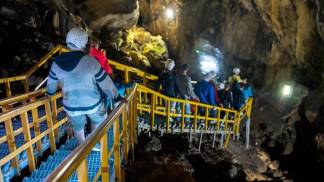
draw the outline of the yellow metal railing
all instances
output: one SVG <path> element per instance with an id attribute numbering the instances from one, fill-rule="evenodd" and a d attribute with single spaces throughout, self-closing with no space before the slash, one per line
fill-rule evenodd
<path id="1" fill-rule="evenodd" d="M 150 125 L 152 130 L 158 129 L 155 125 L 155 116 L 158 115 L 166 117 L 166 132 L 170 131 L 170 117 L 181 117 L 181 132 L 186 132 L 184 125 L 185 117 L 189 117 L 194 124 L 193 130 L 198 132 L 197 124 L 198 120 L 203 120 L 205 127 L 199 132 L 207 132 L 211 121 L 216 121 L 214 130 L 211 133 L 223 133 L 227 135 L 226 146 L 232 136 L 238 135 L 240 123 L 245 117 L 250 117 L 252 103 L 252 99 L 249 99 L 245 107 L 238 111 L 212 106 L 200 103 L 183 100 L 182 99 L 170 98 L 161 94 L 142 85 L 137 85 L 130 93 L 125 101 L 122 102 L 108 117 L 87 139 L 85 143 L 79 146 L 52 172 L 45 181 L 52 182 L 67 181 L 74 171 L 77 171 L 78 179 L 81 182 L 88 182 L 87 162 L 86 161 L 91 152 L 91 150 L 99 141 L 101 146 L 101 167 L 93 181 L 97 181 L 101 175 L 103 181 L 109 181 L 109 174 L 108 159 L 114 154 L 114 160 L 115 174 L 117 181 L 125 181 L 125 171 L 121 167 L 121 149 L 123 154 L 124 159 L 127 160 L 129 150 L 134 149 L 134 145 L 137 141 L 137 115 L 145 112 L 149 113 L 151 117 L 151 121 Z M 108 150 L 107 141 L 107 132 L 112 126 L 114 130 L 114 144 L 112 149 Z M 182 104 L 182 113 L 174 113 L 170 112 L 170 102 L 176 102 Z M 193 113 L 187 114 L 184 113 L 185 103 L 194 106 L 195 110 Z M 218 112 L 216 117 L 212 117 L 207 113 L 213 109 Z M 203 108 L 207 111 L 204 115 L 200 115 L 198 108 Z M 148 99 L 146 101 L 144 95 L 145 93 Z M 122 131 L 119 129 L 122 122 Z"/>
<path id="2" fill-rule="evenodd" d="M 134 149 L 134 146 L 137 141 L 136 122 L 137 114 L 136 109 L 137 101 L 136 88 L 135 86 L 128 96 L 108 117 L 87 139 L 84 144 L 78 146 L 47 178 L 45 181 L 54 182 L 67 181 L 74 171 L 77 171 L 78 181 L 86 182 L 88 181 L 87 158 L 90 154 L 93 147 L 99 142 L 101 147 L 100 156 L 101 154 L 101 166 L 94 180 L 95 181 L 99 180 L 100 175 L 102 180 L 108 182 L 110 178 L 109 175 L 110 173 L 108 163 L 109 159 L 114 155 L 114 164 L 116 181 L 125 181 L 125 170 L 121 168 L 121 159 L 127 160 L 129 151 Z M 110 128 L 113 128 L 114 134 L 114 143 L 112 149 L 108 149 L 108 137 L 107 133 Z M 122 126 L 118 125 L 122 124 Z"/>
<path id="3" fill-rule="evenodd" d="M 252 104 L 252 99 L 249 99 L 246 105 L 239 111 L 209 105 L 197 102 L 175 98 L 168 97 L 160 93 L 146 87 L 142 85 L 139 85 L 137 90 L 139 99 L 137 109 L 138 107 L 139 114 L 150 113 L 151 129 L 156 130 L 155 121 L 157 116 L 165 117 L 166 123 L 164 123 L 166 132 L 168 132 L 171 130 L 170 125 L 170 118 L 178 118 L 180 121 L 180 127 L 182 134 L 185 130 L 185 124 L 189 123 L 193 124 L 193 131 L 196 132 L 198 123 L 204 122 L 204 128 L 205 132 L 208 132 L 208 129 L 216 123 L 216 132 L 229 134 L 238 135 L 241 120 L 242 120 L 246 117 L 250 117 L 251 108 Z M 180 108 L 180 112 L 171 112 L 172 103 L 179 106 L 175 106 Z M 186 107 L 194 108 L 193 111 L 186 113 Z M 214 116 L 210 116 L 213 111 Z M 199 111 L 203 110 L 203 112 Z"/>
<path id="4" fill-rule="evenodd" d="M 4 83 L 6 94 L 7 98 L 8 97 L 12 96 L 12 91 L 11 86 L 13 82 L 17 82 L 20 81 L 23 83 L 24 87 L 25 93 L 29 93 L 29 78 L 40 68 L 51 59 L 54 55 L 70 51 L 62 45 L 58 45 L 54 48 L 45 56 L 24 74 L 22 75 L 6 78 L 4 78 L 0 79 L 0 85 Z M 135 68 L 128 66 L 122 64 L 112 60 L 109 61 L 109 64 L 115 68 L 114 70 L 118 70 L 124 72 L 124 78 L 126 82 L 129 82 L 130 80 L 131 75 L 135 75 L 142 78 L 144 83 L 145 83 L 150 80 L 152 81 L 157 80 L 158 77 L 154 75 L 150 74 L 147 73 Z"/>
<path id="5" fill-rule="evenodd" d="M 0 123 L 4 124 L 6 132 L 4 136 L 0 137 L 0 144 L 6 143 L 8 147 L 10 153 L 0 160 L 0 168 L 8 162 L 11 161 L 12 163 L 12 167 L 16 169 L 19 172 L 20 171 L 18 158 L 19 154 L 26 150 L 27 154 L 28 160 L 28 165 L 31 172 L 36 168 L 35 150 L 41 154 L 43 150 L 42 149 L 42 139 L 48 135 L 50 147 L 52 154 L 56 149 L 56 143 L 58 136 L 58 128 L 63 125 L 67 121 L 67 117 L 64 116 L 62 119 L 58 120 L 58 114 L 63 111 L 63 107 L 58 105 L 57 101 L 62 98 L 62 93 L 58 93 L 50 98 L 43 98 L 25 105 L 23 105 L 0 114 Z M 16 137 L 21 134 L 23 134 L 24 142 L 20 147 L 16 147 Z M 21 122 L 22 127 L 14 130 L 13 124 L 13 120 L 17 120 L 18 118 Z M 41 131 L 40 125 L 45 124 L 47 128 L 45 131 Z M 43 116 L 39 116 L 40 110 L 45 111 Z M 34 137 L 32 137 L 31 133 L 32 129 L 34 132 Z M 37 148 L 32 147 L 35 143 Z M 0 177 L 1 175 L 1 171 L 0 169 Z M 31 118 L 29 117 L 31 114 Z"/>
<path id="6" fill-rule="evenodd" d="M 30 92 L 13 96 L 8 97 L 0 100 L 0 103 L 1 113 L 5 112 L 23 104 L 29 103 L 34 101 L 38 98 L 46 96 L 45 95 L 46 89 L 44 88 L 37 91 Z"/>
<path id="7" fill-rule="evenodd" d="M 29 92 L 29 79 L 32 75 L 33 74 L 46 63 L 55 55 L 58 53 L 61 54 L 61 53 L 64 49 L 63 46 L 59 45 L 58 45 L 50 51 L 47 55 L 40 59 L 40 61 L 35 64 L 32 68 L 28 70 L 25 74 L 17 76 L 6 78 L 4 78 L 0 79 L 0 84 L 4 84 L 5 86 L 6 96 L 9 97 L 13 94 L 12 93 L 11 84 L 14 82 L 20 81 L 23 83 L 24 87 L 25 93 Z"/>
<path id="8" fill-rule="evenodd" d="M 109 176 L 108 159 L 114 154 L 115 175 L 119 181 L 124 181 L 124 171 L 121 167 L 121 160 L 120 147 L 126 160 L 129 150 L 134 148 L 137 138 L 137 114 L 143 114 L 148 113 L 150 116 L 150 123 L 148 124 L 151 130 L 158 130 L 156 118 L 160 117 L 164 117 L 165 131 L 169 132 L 174 128 L 171 128 L 171 118 L 180 118 L 180 124 L 179 132 L 184 133 L 189 132 L 185 125 L 187 118 L 193 126 L 189 130 L 194 132 L 222 134 L 227 134 L 225 145 L 226 147 L 231 137 L 239 136 L 241 122 L 251 117 L 252 99 L 249 99 L 244 107 L 239 111 L 217 107 L 201 103 L 175 98 L 170 98 L 143 85 L 137 85 L 128 95 L 127 99 L 120 104 L 97 129 L 88 138 L 85 143 L 81 145 L 68 156 L 61 164 L 47 179 L 47 181 L 66 181 L 76 169 L 78 175 L 79 181 L 87 181 L 87 174 L 86 159 L 94 145 L 100 141 L 101 145 L 101 167 L 97 174 L 96 179 L 101 175 L 103 181 L 109 181 Z M 0 167 L 11 160 L 14 167 L 19 171 L 18 160 L 18 154 L 27 149 L 29 166 L 30 170 L 35 170 L 34 148 L 31 146 L 36 143 L 37 150 L 41 149 L 41 140 L 44 136 L 49 135 L 52 152 L 55 150 L 55 138 L 58 134 L 58 127 L 64 124 L 67 119 L 66 117 L 59 121 L 57 120 L 58 113 L 62 112 L 63 108 L 57 106 L 57 101 L 62 98 L 62 94 L 58 93 L 50 99 L 44 96 L 45 89 L 33 92 L 29 92 L 13 97 L 9 97 L 0 101 L 3 112 L 0 116 L 0 123 L 4 123 L 6 128 L 6 136 L 0 138 L 0 144 L 7 141 L 11 153 L 0 160 Z M 148 80 L 155 81 L 157 77 L 134 68 L 113 61 L 109 63 L 117 70 L 124 72 L 124 81 L 129 82 L 132 75 L 142 78 L 145 84 Z M 114 148 L 108 151 L 107 142 L 107 132 L 112 126 L 114 129 Z M 12 121 L 16 116 L 22 119 L 23 127 L 14 131 L 12 127 Z M 15 136 L 21 133 L 24 133 L 25 144 L 18 148 L 15 145 Z M 62 46 L 57 46 L 49 55 L 69 51 Z M 39 122 L 47 122 L 48 128 L 45 132 L 39 132 Z M 28 75 L 32 74 L 48 60 L 50 56 L 29 71 Z M 45 116 L 38 118 L 38 111 L 40 107 L 44 107 L 46 112 Z M 175 102 L 180 108 L 180 112 L 170 112 Z M 0 79 L 0 83 L 9 83 L 15 79 Z M 35 132 L 35 137 L 31 138 L 29 128 L 34 128 Z M 28 122 L 28 113 L 32 113 L 33 120 L 32 124 Z M 15 107 L 15 103 L 24 103 L 24 105 Z M 186 114 L 186 107 L 190 107 L 192 110 Z M 120 122 L 122 125 L 122 131 L 118 130 Z M 24 79 L 28 77 L 24 74 Z M 212 112 L 216 113 L 213 117 Z"/>

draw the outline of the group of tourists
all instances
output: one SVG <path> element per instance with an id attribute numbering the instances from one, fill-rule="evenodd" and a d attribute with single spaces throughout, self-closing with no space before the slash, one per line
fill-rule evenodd
<path id="1" fill-rule="evenodd" d="M 219 83 L 216 82 L 216 72 L 212 71 L 205 74 L 202 80 L 193 85 L 190 75 L 188 73 L 190 68 L 188 64 L 183 64 L 179 72 L 174 72 L 175 62 L 170 59 L 166 62 L 165 69 L 159 76 L 159 78 L 155 87 L 157 89 L 162 88 L 161 92 L 165 95 L 171 97 L 176 97 L 181 98 L 187 100 L 195 101 L 214 106 L 224 107 L 225 108 L 239 110 L 243 107 L 249 98 L 253 97 L 253 92 L 251 87 L 249 84 L 247 79 L 241 79 L 240 74 L 240 69 L 236 67 L 233 70 L 233 75 L 229 79 Z M 180 104 L 175 102 L 171 102 L 171 112 L 175 112 L 180 113 Z M 191 109 L 189 104 L 185 104 L 185 114 L 191 114 Z M 216 110 L 210 110 L 209 114 L 212 118 L 216 116 Z M 204 108 L 199 108 L 200 115 L 201 114 L 205 113 Z M 189 121 L 189 118 L 186 118 L 186 121 Z"/>
<path id="2" fill-rule="evenodd" d="M 120 81 L 111 79 L 113 71 L 104 52 L 99 49 L 99 40 L 93 37 L 89 38 L 87 32 L 79 28 L 72 28 L 68 33 L 66 37 L 66 42 L 67 46 L 71 51 L 60 55 L 55 58 L 49 73 L 47 85 L 47 95 L 53 95 L 61 87 L 63 94 L 63 106 L 71 124 L 76 138 L 79 144 L 85 142 L 85 124 L 88 117 L 91 121 L 91 129 L 94 130 L 107 118 L 107 114 L 112 107 L 114 101 L 122 99 L 124 97 L 126 89 L 132 86 L 131 84 L 124 84 Z M 220 84 L 214 81 L 216 74 L 215 72 L 206 73 L 203 79 L 193 86 L 191 78 L 188 73 L 190 68 L 188 64 L 182 65 L 180 72 L 174 73 L 175 62 L 170 59 L 166 61 L 165 69 L 160 75 L 155 87 L 158 91 L 162 87 L 161 92 L 165 95 L 170 97 L 196 101 L 215 106 L 238 109 L 242 107 L 248 98 L 253 96 L 252 90 L 247 81 L 240 78 L 240 70 L 234 67 L 233 74 L 228 81 Z M 171 112 L 179 112 L 179 108 L 177 102 L 171 102 Z M 186 104 L 185 111 L 187 115 L 191 112 L 190 105 Z M 210 115 L 215 116 L 215 111 L 211 111 Z M 199 112 L 205 112 L 201 108 Z"/>

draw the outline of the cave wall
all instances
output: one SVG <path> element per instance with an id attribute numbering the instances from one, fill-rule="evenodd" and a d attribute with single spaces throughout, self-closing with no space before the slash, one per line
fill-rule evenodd
<path id="1" fill-rule="evenodd" d="M 201 76 L 195 51 L 195 40 L 200 39 L 208 40 L 214 46 L 222 51 L 224 59 L 224 72 L 230 75 L 233 66 L 241 67 L 243 77 L 249 78 L 256 90 L 257 97 L 254 106 L 253 122 L 254 140 L 257 144 L 261 143 L 270 146 L 281 145 L 283 154 L 292 153 L 296 138 L 296 131 L 295 126 L 296 122 L 307 120 L 314 135 L 313 140 L 308 142 L 317 144 L 319 149 L 318 155 L 323 149 L 321 142 L 323 138 L 321 133 L 324 125 L 322 111 L 324 102 L 323 98 L 324 48 L 323 44 L 324 22 L 324 3 L 318 0 L 205 0 L 199 1 L 191 0 L 181 1 L 183 0 L 172 1 L 177 6 L 171 5 L 169 0 L 152 1 L 148 0 L 140 0 L 140 8 L 141 14 L 139 23 L 155 34 L 163 34 L 166 38 L 171 54 L 176 60 L 178 64 L 187 63 L 193 65 L 193 77 L 198 80 Z M 159 18 L 157 14 L 164 12 L 166 7 L 176 7 L 177 16 L 174 26 L 166 26 L 168 21 L 164 18 Z M 280 95 L 283 84 L 289 84 L 293 86 L 293 95 L 289 98 L 284 98 Z"/>

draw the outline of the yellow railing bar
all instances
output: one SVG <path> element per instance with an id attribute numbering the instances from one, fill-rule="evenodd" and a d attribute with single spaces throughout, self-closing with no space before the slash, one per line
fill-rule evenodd
<path id="1" fill-rule="evenodd" d="M 67 52 L 70 50 L 62 45 L 57 45 L 47 54 L 43 57 L 31 68 L 24 74 L 22 75 L 6 78 L 4 78 L 0 79 L 0 84 L 5 84 L 5 88 L 7 97 L 11 96 L 12 94 L 10 82 L 20 81 L 23 81 L 25 92 L 29 92 L 29 84 L 28 80 L 30 76 L 51 59 L 54 55 L 58 53 L 60 54 L 63 52 Z M 115 68 L 116 69 L 124 72 L 125 80 L 127 84 L 130 80 L 130 73 L 136 74 L 138 76 L 143 78 L 143 82 L 147 82 L 147 80 L 151 80 L 153 81 L 158 79 L 158 77 L 154 75 L 150 74 L 147 73 L 141 70 L 128 66 L 122 64 L 112 60 L 109 60 L 110 65 L 114 66 Z"/>
<path id="2" fill-rule="evenodd" d="M 126 112 L 126 107 L 130 106 L 126 103 L 128 102 L 137 101 L 135 96 L 136 92 L 136 86 L 128 96 L 126 100 L 123 100 L 119 106 L 111 113 L 105 121 L 101 123 L 97 129 L 91 133 L 83 144 L 78 146 L 52 173 L 44 181 L 50 182 L 54 182 L 67 181 L 74 171 L 77 170 L 79 175 L 78 176 L 79 181 L 87 181 L 83 176 L 83 175 L 87 176 L 87 170 L 85 162 L 87 157 L 91 152 L 92 148 L 95 146 L 98 141 L 101 141 L 104 136 L 106 136 L 107 130 L 113 126 L 113 125 L 118 126 L 119 122 L 119 118 L 122 112 Z M 120 141 L 116 142 L 115 140 L 114 145 L 115 150 L 119 150 L 120 146 Z M 115 161 L 119 162 L 121 161 L 117 160 L 120 154 L 115 151 Z M 116 178 L 121 179 L 121 175 L 117 172 Z M 119 133 L 119 127 L 113 127 L 117 129 L 116 133 L 113 134 Z M 115 163 L 115 167 L 119 167 L 119 169 L 114 170 L 120 170 L 120 166 Z M 133 116 L 131 119 L 132 120 L 136 119 Z M 135 129 L 134 125 L 131 130 Z M 113 136 L 115 137 L 115 139 L 120 137 Z M 135 124 L 134 122 L 130 125 Z"/>
<path id="3" fill-rule="evenodd" d="M 27 150 L 28 160 L 30 170 L 33 171 L 35 168 L 35 164 L 33 144 L 37 143 L 36 144 L 36 149 L 38 150 L 40 149 L 39 145 L 39 141 L 45 136 L 49 135 L 51 152 L 54 152 L 55 148 L 55 142 L 53 130 L 54 130 L 61 126 L 67 121 L 66 117 L 62 119 L 54 125 L 51 120 L 50 103 L 50 98 L 45 98 L 26 105 L 21 106 L 13 110 L 0 114 L 0 123 L 5 122 L 6 127 L 9 126 L 7 130 L 6 136 L 1 138 L 1 143 L 8 141 L 8 143 L 14 142 L 14 137 L 23 132 L 25 140 L 25 144 L 24 144 L 18 148 L 14 147 L 10 154 L 9 154 L 0 160 L 0 166 L 2 166 L 11 160 L 15 160 L 20 153 Z M 12 129 L 11 119 L 17 116 L 21 116 L 22 128 L 15 130 Z M 47 129 L 41 133 L 37 131 L 37 124 L 46 120 L 47 122 Z M 38 108 L 41 106 L 45 106 L 45 116 L 38 118 Z M 27 115 L 28 112 L 32 112 L 33 122 L 29 123 Z M 31 139 L 30 130 L 33 126 L 35 130 L 35 137 Z M 56 97 L 60 95 L 61 94 L 56 94 Z M 20 166 L 13 166 L 18 168 Z M 10 120 L 10 123 L 6 122 Z"/>
<path id="4" fill-rule="evenodd" d="M 0 80 L 0 84 L 9 82 L 20 81 L 25 79 L 28 77 L 25 75 L 19 75 L 21 76 L 17 76 L 5 78 L 1 78 Z"/>
<path id="5" fill-rule="evenodd" d="M 37 62 L 32 68 L 27 71 L 26 76 L 26 77 L 30 77 L 36 70 L 37 72 L 37 69 L 44 65 L 49 60 L 57 53 L 62 49 L 62 46 L 60 45 L 58 45 L 54 47 L 50 52 L 40 59 L 41 60 Z"/>
<path id="6" fill-rule="evenodd" d="M 44 87 L 43 89 L 39 89 L 41 90 L 26 93 L 17 95 L 15 96 L 8 97 L 0 100 L 0 106 L 7 106 L 5 105 L 13 104 L 17 102 L 21 102 L 31 98 L 32 97 L 33 97 L 44 94 L 46 91 L 46 90 Z"/>

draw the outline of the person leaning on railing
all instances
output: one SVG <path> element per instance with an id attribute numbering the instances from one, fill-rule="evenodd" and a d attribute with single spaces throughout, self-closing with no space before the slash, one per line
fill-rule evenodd
<path id="1" fill-rule="evenodd" d="M 118 92 L 111 79 L 96 60 L 92 57 L 85 55 L 84 50 L 88 40 L 88 36 L 86 32 L 79 28 L 72 28 L 68 33 L 66 39 L 67 46 L 72 51 L 63 54 L 55 58 L 50 70 L 49 77 L 47 84 L 47 95 L 53 95 L 57 90 L 59 85 L 61 85 L 63 93 L 63 103 L 64 109 L 68 116 L 73 128 L 77 140 L 79 144 L 83 143 L 85 140 L 84 129 L 87 115 L 91 120 L 91 128 L 93 130 L 102 122 L 107 118 L 107 112 L 101 98 L 101 91 L 109 97 L 114 99 L 119 96 Z"/>
<path id="2" fill-rule="evenodd" d="M 179 88 L 179 93 L 181 98 L 186 100 L 190 100 L 199 102 L 199 99 L 194 92 L 194 88 L 193 87 L 191 78 L 188 73 L 189 71 L 189 65 L 187 64 L 183 64 L 181 68 L 180 74 L 179 72 L 176 76 L 176 78 L 177 84 Z M 191 112 L 190 104 L 186 103 L 185 106 L 185 114 L 190 114 Z M 190 120 L 187 116 L 184 121 L 189 122 Z M 187 124 L 189 124 L 188 122 Z"/>
<path id="3" fill-rule="evenodd" d="M 200 101 L 200 102 L 214 106 L 216 106 L 215 92 L 214 87 L 210 81 L 214 78 L 215 74 L 214 74 L 211 72 L 208 73 L 204 75 L 204 79 L 200 81 L 196 84 L 194 88 L 195 94 L 199 97 Z M 216 111 L 213 109 L 209 112 L 211 117 L 215 117 L 216 115 Z M 200 108 L 200 114 L 202 115 L 206 112 L 205 109 L 206 108 Z"/>
<path id="4" fill-rule="evenodd" d="M 158 79 L 155 85 L 155 90 L 159 90 L 160 86 L 162 86 L 162 88 L 161 93 L 169 97 L 175 98 L 178 97 L 179 93 L 179 87 L 176 80 L 176 75 L 173 71 L 175 64 L 174 60 L 170 59 L 168 59 L 165 64 L 165 68 L 163 72 L 159 74 Z M 172 101 L 171 101 L 170 105 L 170 110 L 171 112 L 175 112 L 177 109 L 177 113 L 180 113 L 180 108 L 176 102 Z M 172 122 L 172 117 L 171 120 Z"/>

